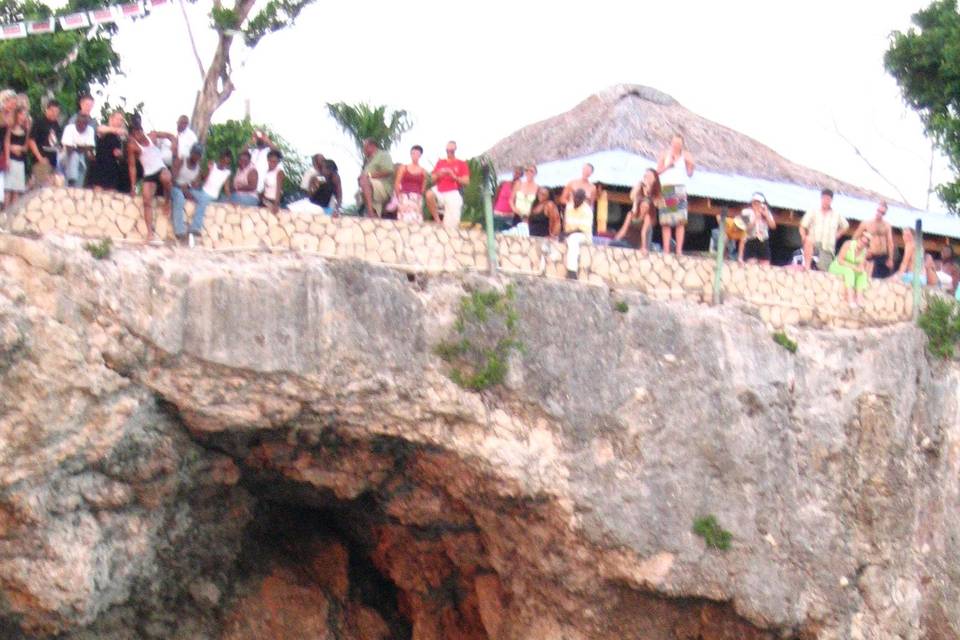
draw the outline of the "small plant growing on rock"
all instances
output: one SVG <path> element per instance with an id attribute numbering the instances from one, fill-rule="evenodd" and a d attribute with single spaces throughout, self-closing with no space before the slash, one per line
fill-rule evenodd
<path id="1" fill-rule="evenodd" d="M 926 333 L 928 340 L 927 348 L 935 356 L 942 359 L 950 359 L 954 357 L 955 347 L 960 338 L 960 305 L 953 301 L 936 296 L 932 296 L 929 301 L 927 308 L 918 318 L 918 325 Z"/>
<path id="2" fill-rule="evenodd" d="M 449 376 L 456 384 L 471 390 L 480 391 L 502 383 L 506 379 L 509 358 L 512 351 L 521 347 L 517 336 L 517 314 L 513 307 L 514 291 L 511 285 L 504 293 L 493 291 L 476 291 L 462 299 L 454 327 L 458 339 L 439 343 L 434 350 L 435 354 L 451 365 Z"/>
<path id="3" fill-rule="evenodd" d="M 781 331 L 773 334 L 773 340 L 791 353 L 796 353 L 797 349 L 797 342 L 789 338 L 785 333 Z"/>
<path id="4" fill-rule="evenodd" d="M 621 300 L 614 305 L 614 309 L 618 312 L 624 314 L 628 313 L 629 307 L 626 301 Z"/>
<path id="5" fill-rule="evenodd" d="M 733 538 L 732 533 L 722 528 L 712 514 L 704 517 L 697 518 L 694 522 L 692 532 L 703 538 L 707 546 L 722 550 L 729 550 Z"/>
<path id="6" fill-rule="evenodd" d="M 96 260 L 103 260 L 109 258 L 111 254 L 112 246 L 112 242 L 110 238 L 105 238 L 97 242 L 88 242 L 83 245 L 83 248 L 89 252 Z"/>

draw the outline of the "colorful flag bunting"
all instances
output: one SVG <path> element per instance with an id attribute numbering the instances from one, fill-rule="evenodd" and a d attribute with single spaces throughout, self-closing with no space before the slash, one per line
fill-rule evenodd
<path id="1" fill-rule="evenodd" d="M 73 30 L 90 26 L 90 22 L 86 13 L 81 12 L 59 17 L 58 22 L 62 30 Z"/>
<path id="2" fill-rule="evenodd" d="M 143 3 L 138 1 L 133 3 L 124 4 L 117 7 L 118 14 L 122 17 L 131 18 L 140 17 L 144 15 L 144 8 Z"/>
<path id="3" fill-rule="evenodd" d="M 106 7 L 104 8 L 92 10 L 88 12 L 88 16 L 92 24 L 99 25 L 116 22 L 116 15 L 111 7 Z"/>
<path id="4" fill-rule="evenodd" d="M 26 23 L 20 22 L 18 23 L 3 25 L 0 29 L 0 39 L 8 39 L 21 38 L 27 35 Z"/>
<path id="5" fill-rule="evenodd" d="M 148 7 L 153 8 L 160 6 L 168 4 L 171 0 L 148 0 Z"/>
<path id="6" fill-rule="evenodd" d="M 54 30 L 54 20 L 50 18 L 42 20 L 27 22 L 27 32 L 32 35 L 46 33 L 52 33 Z"/>

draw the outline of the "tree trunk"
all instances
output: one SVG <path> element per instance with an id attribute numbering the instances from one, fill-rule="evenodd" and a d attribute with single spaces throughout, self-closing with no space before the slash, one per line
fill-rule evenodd
<path id="1" fill-rule="evenodd" d="M 192 125 L 200 141 L 205 143 L 213 115 L 217 109 L 225 103 L 233 93 L 235 87 L 231 79 L 230 50 L 236 32 L 219 32 L 219 41 L 214 57 L 206 71 L 201 89 L 197 96 L 191 120 Z M 236 0 L 233 10 L 237 18 L 238 27 L 243 23 L 253 6 L 256 0 Z"/>

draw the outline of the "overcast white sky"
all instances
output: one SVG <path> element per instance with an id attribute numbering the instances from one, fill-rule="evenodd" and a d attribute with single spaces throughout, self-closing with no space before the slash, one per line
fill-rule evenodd
<path id="1" fill-rule="evenodd" d="M 911 14 L 930 3 L 926 0 L 811 0 L 805 3 L 764 0 L 633 2 L 607 0 L 458 3 L 447 0 L 332 2 L 320 0 L 306 9 L 292 29 L 265 37 L 254 51 L 235 43 L 233 55 L 237 93 L 215 116 L 215 121 L 244 115 L 244 100 L 250 100 L 253 119 L 269 124 L 305 153 L 321 152 L 337 161 L 347 181 L 359 172 L 352 145 L 326 115 L 325 102 L 364 101 L 408 110 L 416 126 L 394 151 L 395 159 L 406 159 L 409 145 L 421 143 L 431 164 L 451 137 L 458 141 L 462 158 L 479 154 L 519 127 L 567 110 L 592 93 L 616 83 L 646 84 L 668 93 L 692 111 L 754 137 L 789 159 L 896 198 L 898 193 L 866 165 L 837 133 L 838 128 L 917 207 L 925 206 L 931 153 L 917 116 L 903 105 L 897 86 L 881 65 L 891 31 L 908 29 Z M 200 79 L 177 2 L 135 22 L 124 22 L 115 41 L 126 76 L 111 81 L 108 93 L 146 102 L 147 126 L 171 128 L 178 113 L 190 113 Z M 212 3 L 201 0 L 187 8 L 206 64 L 216 42 L 205 15 Z M 950 176 L 944 159 L 936 158 L 934 183 Z"/>

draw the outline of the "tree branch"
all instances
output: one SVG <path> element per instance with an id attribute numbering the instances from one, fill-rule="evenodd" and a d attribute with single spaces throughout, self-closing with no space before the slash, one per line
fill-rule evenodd
<path id="1" fill-rule="evenodd" d="M 179 0 L 181 10 L 185 23 L 191 47 L 197 63 L 201 80 L 203 79 L 205 74 L 203 65 L 198 51 L 190 22 L 184 4 L 184 0 Z"/>
<path id="2" fill-rule="evenodd" d="M 899 196 L 902 202 L 911 207 L 913 206 L 895 184 L 890 180 L 875 166 L 869 160 L 853 142 L 843 135 L 835 119 L 833 121 L 836 134 L 853 149 L 853 150 L 874 173 L 887 183 Z"/>

